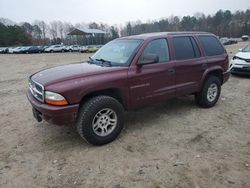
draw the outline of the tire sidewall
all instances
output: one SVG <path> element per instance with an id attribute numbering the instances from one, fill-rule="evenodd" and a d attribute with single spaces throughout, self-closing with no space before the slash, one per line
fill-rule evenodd
<path id="1" fill-rule="evenodd" d="M 203 99 L 206 107 L 210 107 L 214 106 L 217 102 L 220 96 L 221 88 L 221 84 L 218 78 L 213 76 L 212 76 L 207 79 L 202 92 L 204 93 L 202 93 L 203 95 Z M 214 98 L 216 99 L 210 102 L 207 98 L 208 88 L 209 88 L 212 83 L 213 85 L 213 83 L 217 85 L 217 89 L 218 89 L 216 98 Z"/>
<path id="2" fill-rule="evenodd" d="M 80 112 L 79 116 L 79 120 L 77 124 L 78 128 L 78 131 L 81 136 L 85 138 L 86 141 L 92 144 L 97 145 L 101 145 L 106 144 L 112 141 L 117 138 L 117 137 L 120 133 L 123 127 L 124 117 L 124 112 L 122 107 L 116 99 L 109 97 L 104 97 L 106 101 L 101 101 L 97 104 L 83 106 L 82 113 Z M 105 136 L 98 136 L 94 131 L 92 125 L 93 120 L 95 116 L 100 110 L 105 109 L 105 108 L 109 108 L 113 110 L 116 113 L 117 117 L 117 124 L 115 128 L 109 135 Z"/>

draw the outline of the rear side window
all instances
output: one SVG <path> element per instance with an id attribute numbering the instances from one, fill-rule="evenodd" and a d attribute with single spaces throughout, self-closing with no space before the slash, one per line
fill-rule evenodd
<path id="1" fill-rule="evenodd" d="M 167 40 L 165 39 L 158 39 L 151 41 L 146 47 L 143 52 L 143 54 L 154 54 L 158 55 L 159 59 L 159 62 L 166 62 L 170 60 L 168 45 Z"/>
<path id="2" fill-rule="evenodd" d="M 196 58 L 200 57 L 200 52 L 198 47 L 195 41 L 192 37 L 188 37 L 184 36 L 186 37 L 175 37 L 173 40 L 174 47 L 176 56 L 176 59 L 179 60 L 189 59 Z"/>
<path id="3" fill-rule="evenodd" d="M 225 53 L 225 51 L 221 44 L 220 43 L 215 37 L 211 36 L 199 36 L 199 38 L 204 48 L 205 52 L 207 56 L 211 56 L 220 55 Z"/>

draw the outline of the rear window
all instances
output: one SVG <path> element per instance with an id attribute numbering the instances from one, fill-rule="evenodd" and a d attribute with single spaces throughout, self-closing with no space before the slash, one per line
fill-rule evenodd
<path id="1" fill-rule="evenodd" d="M 204 48 L 205 52 L 207 56 L 211 56 L 220 55 L 225 53 L 225 51 L 221 44 L 215 37 L 211 36 L 199 36 L 199 38 Z"/>

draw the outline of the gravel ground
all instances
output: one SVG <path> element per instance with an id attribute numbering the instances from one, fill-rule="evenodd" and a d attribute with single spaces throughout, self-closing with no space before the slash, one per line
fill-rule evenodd
<path id="1" fill-rule="evenodd" d="M 209 109 L 202 109 L 196 106 L 192 96 L 187 96 L 171 100 L 159 105 L 152 106 L 126 114 L 125 128 L 117 140 L 105 146 L 97 147 L 85 143 L 76 132 L 74 126 L 56 126 L 43 122 L 38 124 L 32 116 L 31 107 L 26 98 L 27 82 L 29 75 L 44 68 L 81 61 L 88 58 L 89 54 L 69 53 L 55 54 L 13 55 L 0 55 L 0 156 L 0 187 L 108 187 L 112 188 L 129 187 L 147 187 L 158 188 L 169 187 L 206 188 L 210 187 L 229 188 L 245 188 L 250 187 L 250 96 L 249 77 L 231 76 L 229 81 L 222 88 L 221 98 L 216 106 Z M 228 54 L 231 56 L 247 43 L 239 43 L 227 47 Z"/>

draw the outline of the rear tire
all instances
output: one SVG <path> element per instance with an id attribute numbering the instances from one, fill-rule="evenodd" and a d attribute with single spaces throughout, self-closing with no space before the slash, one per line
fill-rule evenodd
<path id="1" fill-rule="evenodd" d="M 217 102 L 220 96 L 221 90 L 221 83 L 218 77 L 214 76 L 209 76 L 205 81 L 201 90 L 201 91 L 195 94 L 195 100 L 198 105 L 204 108 L 209 108 L 214 106 Z"/>
<path id="2" fill-rule="evenodd" d="M 77 130 L 81 137 L 91 144 L 96 145 L 103 145 L 111 142 L 117 138 L 121 131 L 123 127 L 124 121 L 124 109 L 120 102 L 118 102 L 115 98 L 107 96 L 97 96 L 90 99 L 81 107 L 78 115 L 77 124 Z"/>

